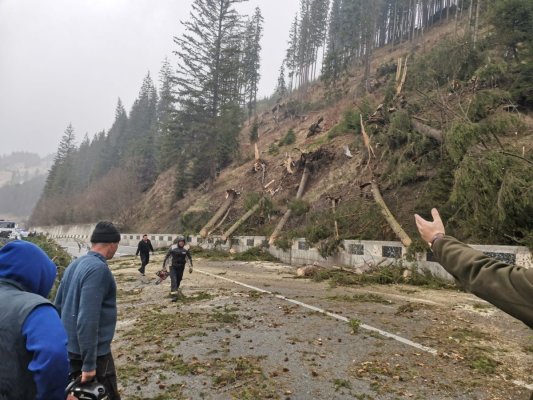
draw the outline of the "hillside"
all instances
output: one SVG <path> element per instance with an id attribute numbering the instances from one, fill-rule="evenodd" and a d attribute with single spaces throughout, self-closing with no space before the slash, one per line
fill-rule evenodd
<path id="1" fill-rule="evenodd" d="M 364 71 L 362 66 L 351 70 L 343 80 L 335 100 L 328 99 L 327 90 L 321 82 L 314 82 L 306 93 L 296 92 L 258 116 L 260 157 L 266 166 L 265 173 L 254 171 L 254 149 L 250 141 L 251 120 L 244 123 L 240 136 L 240 160 L 221 171 L 214 183 L 189 191 L 181 201 L 172 201 L 177 171 L 172 168 L 162 175 L 136 208 L 134 229 L 138 231 L 198 232 L 224 201 L 226 189 L 235 189 L 240 195 L 221 226 L 212 234 L 221 234 L 263 195 L 268 199 L 268 205 L 239 229 L 239 233 L 269 235 L 289 204 L 294 212 L 283 232 L 285 238 L 305 236 L 312 244 L 332 238 L 333 232 L 332 198 L 338 201 L 336 212 L 340 238 L 397 239 L 375 204 L 369 184 L 373 179 L 378 183 L 386 203 L 402 227 L 415 239 L 414 212 L 427 215 L 431 207 L 438 206 L 449 221 L 449 232 L 474 242 L 527 243 L 531 238 L 531 220 L 512 227 L 511 216 L 503 216 L 499 229 L 493 217 L 516 200 L 515 212 L 531 211 L 531 156 L 533 148 L 533 122 L 526 108 L 518 111 L 500 82 L 487 83 L 481 72 L 489 67 L 485 60 L 499 60 L 495 52 L 486 50 L 470 68 L 469 76 L 439 85 L 423 70 L 439 62 L 438 57 L 446 56 L 449 47 L 460 44 L 453 22 L 435 28 L 414 42 L 376 50 L 371 67 L 373 88 L 366 96 L 361 86 Z M 514 194 L 522 199 L 505 199 L 504 180 L 484 173 L 493 163 L 501 164 L 501 168 L 516 172 L 509 184 L 517 183 Z M 401 96 L 390 96 L 396 73 L 396 60 L 409 56 L 406 82 Z M 311 168 L 311 175 L 302 200 L 293 202 L 303 170 L 300 156 L 305 153 Z M 375 156 L 369 159 L 359 128 L 359 114 L 363 115 Z M 412 120 L 439 130 L 445 138 L 440 142 L 417 131 Z M 470 201 L 474 208 L 490 206 L 492 211 L 469 216 L 466 206 Z M 307 138 L 309 127 L 323 116 L 320 133 Z M 291 128 L 295 134 L 295 143 L 288 145 L 278 145 Z M 490 192 L 495 183 L 500 191 L 495 205 Z M 457 54 L 456 63 L 467 62 L 472 54 Z M 293 159 L 292 174 L 287 172 L 286 164 L 288 156 Z M 473 183 L 460 177 L 473 172 Z M 346 145 L 351 150 L 352 159 L 344 154 Z M 461 131 L 470 126 L 475 133 Z M 489 27 L 485 26 L 484 34 L 488 37 Z M 470 216 L 479 222 L 473 226 Z"/>
<path id="2" fill-rule="evenodd" d="M 434 2 L 432 8 L 420 0 L 396 8 L 393 2 L 363 2 L 369 7 L 366 15 L 350 0 L 330 3 L 322 0 L 308 0 L 294 21 L 275 93 L 268 99 L 256 101 L 262 18 L 258 8 L 243 31 L 236 9 L 226 16 L 195 7 L 196 16 L 212 22 L 186 24 L 187 33 L 176 41 L 182 62 L 176 72 L 167 60 L 163 65 L 159 90 L 148 73 L 128 114 L 119 99 L 112 127 L 76 144 L 74 126 L 67 126 L 41 197 L 31 217 L 35 226 L 82 223 L 111 218 L 126 231 L 161 231 L 218 235 L 259 234 L 269 236 L 269 242 L 285 248 L 293 237 L 303 237 L 327 256 L 336 250 L 343 239 L 398 239 L 409 247 L 417 236 L 412 214 L 428 215 L 431 207 L 438 207 L 447 222 L 447 231 L 469 242 L 533 245 L 533 172 L 532 166 L 533 54 L 533 5 L 525 0 L 482 2 L 471 3 Z M 218 19 L 229 26 L 224 32 L 211 29 Z M 188 34 L 199 36 L 192 46 Z M 415 240 L 414 248 L 424 245 Z M 423 16 L 415 11 L 422 6 Z"/>

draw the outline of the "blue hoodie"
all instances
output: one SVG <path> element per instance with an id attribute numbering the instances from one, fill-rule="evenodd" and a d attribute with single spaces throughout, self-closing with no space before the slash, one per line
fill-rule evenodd
<path id="1" fill-rule="evenodd" d="M 21 332 L 26 342 L 26 348 L 32 355 L 32 359 L 27 368 L 33 373 L 37 394 L 36 400 L 54 400 L 64 399 L 64 392 L 68 379 L 68 359 L 66 346 L 67 342 L 66 334 L 58 314 L 52 304 L 43 304 L 33 309 L 25 320 Z M 39 247 L 31 243 L 23 241 L 12 241 L 0 249 L 0 280 L 12 283 L 25 291 L 46 297 L 52 288 L 56 275 L 56 266 Z"/>

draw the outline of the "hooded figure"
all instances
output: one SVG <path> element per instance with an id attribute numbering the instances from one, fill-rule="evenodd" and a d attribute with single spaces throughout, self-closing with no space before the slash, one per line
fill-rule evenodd
<path id="1" fill-rule="evenodd" d="M 52 288 L 56 275 L 56 266 L 40 248 L 31 243 L 23 241 L 12 241 L 0 249 L 0 322 L 0 353 L 2 357 L 0 364 L 0 399 L 10 400 L 21 399 L 55 400 L 64 399 L 64 393 L 68 378 L 67 337 L 56 309 L 46 298 Z"/>

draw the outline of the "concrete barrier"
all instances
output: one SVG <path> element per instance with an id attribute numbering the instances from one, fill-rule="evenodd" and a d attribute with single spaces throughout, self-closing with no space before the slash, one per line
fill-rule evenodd
<path id="1" fill-rule="evenodd" d="M 272 246 L 267 246 L 267 238 L 263 236 L 243 236 L 233 237 L 225 241 L 216 236 L 205 238 L 195 235 L 185 237 L 188 244 L 206 249 L 219 249 L 229 251 L 242 252 L 254 247 L 260 246 L 268 247 L 268 252 L 284 263 L 297 266 L 314 264 L 324 266 L 346 266 L 355 267 L 364 271 L 366 267 L 380 263 L 387 262 L 396 263 L 400 261 L 405 265 L 415 265 L 421 270 L 425 270 L 438 277 L 449 280 L 453 279 L 440 265 L 433 260 L 431 252 L 416 254 L 416 261 L 407 261 L 406 256 L 407 250 L 400 242 L 351 240 L 343 240 L 342 248 L 334 255 L 326 259 L 321 256 L 317 248 L 310 247 L 305 238 L 294 239 L 290 248 L 285 250 Z M 526 247 L 491 245 L 472 245 L 470 246 L 500 260 L 528 268 L 533 267 L 532 253 Z M 32 230 L 48 235 L 53 238 L 74 238 L 88 243 L 94 224 L 47 227 L 37 227 Z M 168 248 L 180 234 L 146 233 L 155 248 Z M 143 233 L 121 233 L 121 245 L 136 246 L 142 238 Z"/>

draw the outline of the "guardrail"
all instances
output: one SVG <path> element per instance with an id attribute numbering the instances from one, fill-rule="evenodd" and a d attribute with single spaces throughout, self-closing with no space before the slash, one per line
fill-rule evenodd
<path id="1" fill-rule="evenodd" d="M 343 240 L 341 248 L 337 253 L 325 259 L 319 253 L 318 249 L 311 247 L 304 238 L 295 239 L 287 250 L 267 245 L 268 241 L 265 236 L 239 236 L 223 241 L 220 237 L 214 236 L 205 239 L 199 236 L 186 236 L 187 241 L 190 245 L 210 249 L 216 248 L 229 251 L 242 252 L 257 246 L 267 247 L 270 253 L 284 263 L 291 265 L 305 265 L 316 264 L 324 266 L 350 266 L 364 270 L 365 266 L 389 260 L 393 262 L 401 261 L 405 264 L 415 264 L 422 270 L 426 270 L 438 277 L 451 280 L 452 278 L 440 265 L 433 260 L 431 251 L 417 254 L 415 261 L 407 261 L 406 256 L 407 249 L 399 242 L 385 241 Z M 527 247 L 491 245 L 471 245 L 472 247 L 500 260 L 528 268 L 533 267 L 532 255 Z M 35 227 L 35 231 L 46 234 L 53 238 L 69 238 L 83 241 L 88 243 L 94 224 L 83 225 L 48 227 Z M 182 235 L 167 233 L 147 233 L 155 249 L 169 247 L 177 237 Z M 143 234 L 139 233 L 121 233 L 121 245 L 136 246 L 141 239 Z"/>

